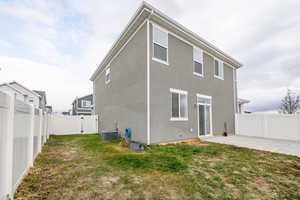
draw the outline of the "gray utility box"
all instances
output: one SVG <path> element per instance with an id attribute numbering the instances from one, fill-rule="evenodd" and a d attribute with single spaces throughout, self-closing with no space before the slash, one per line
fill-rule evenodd
<path id="1" fill-rule="evenodd" d="M 119 134 L 118 131 L 105 131 L 101 133 L 102 137 L 102 140 L 105 141 L 115 141 L 120 140 Z"/>

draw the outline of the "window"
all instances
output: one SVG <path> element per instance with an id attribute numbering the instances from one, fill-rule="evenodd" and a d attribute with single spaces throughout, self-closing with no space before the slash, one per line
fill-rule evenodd
<path id="1" fill-rule="evenodd" d="M 153 26 L 153 56 L 154 60 L 162 61 L 163 62 L 166 64 L 168 63 L 168 33 L 162 30 L 157 27 Z"/>
<path id="2" fill-rule="evenodd" d="M 91 107 L 91 101 L 86 100 L 82 100 L 82 107 L 87 108 L 87 107 Z"/>
<path id="3" fill-rule="evenodd" d="M 223 67 L 224 69 L 223 62 L 221 61 L 216 59 L 214 60 L 215 72 L 215 77 L 222 79 L 224 79 L 224 75 L 223 70 L 224 70 Z"/>
<path id="4" fill-rule="evenodd" d="M 201 49 L 194 47 L 193 52 L 194 68 L 194 74 L 198 75 L 203 76 L 203 51 Z"/>
<path id="5" fill-rule="evenodd" d="M 105 83 L 108 84 L 110 82 L 111 78 L 110 72 L 110 68 L 108 68 L 106 69 L 105 78 Z"/>
<path id="6" fill-rule="evenodd" d="M 187 94 L 189 94 L 185 91 L 178 90 L 174 89 L 170 89 L 172 102 L 172 113 L 171 120 L 188 120 L 188 101 Z"/>

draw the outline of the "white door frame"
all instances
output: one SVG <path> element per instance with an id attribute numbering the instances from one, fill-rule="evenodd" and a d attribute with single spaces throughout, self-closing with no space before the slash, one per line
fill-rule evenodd
<path id="1" fill-rule="evenodd" d="M 198 136 L 199 138 L 204 137 L 208 137 L 213 135 L 212 132 L 213 128 L 212 119 L 212 104 L 211 102 L 210 104 L 204 103 L 199 103 L 198 101 L 198 97 L 208 99 L 210 99 L 212 103 L 212 96 L 211 98 L 211 96 L 204 95 L 200 94 L 197 93 L 196 98 L 197 96 L 197 120 L 198 132 Z M 204 134 L 205 135 L 200 135 L 199 118 L 199 105 L 208 106 L 209 106 L 210 117 L 209 121 L 210 119 L 210 133 L 206 135 Z M 206 109 L 204 109 L 204 112 L 206 112 Z"/>

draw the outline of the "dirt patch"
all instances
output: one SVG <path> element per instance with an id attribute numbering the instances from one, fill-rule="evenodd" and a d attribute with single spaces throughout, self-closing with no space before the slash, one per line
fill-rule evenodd
<path id="1" fill-rule="evenodd" d="M 199 143 L 200 140 L 197 138 L 193 138 L 195 139 L 188 139 L 177 141 L 165 143 L 161 143 L 160 145 L 171 145 L 182 144 L 186 144 Z"/>

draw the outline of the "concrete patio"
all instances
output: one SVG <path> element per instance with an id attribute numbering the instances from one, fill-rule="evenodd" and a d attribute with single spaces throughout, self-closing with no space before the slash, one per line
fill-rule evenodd
<path id="1" fill-rule="evenodd" d="M 239 136 L 230 136 L 226 137 L 215 137 L 203 138 L 203 140 L 210 142 L 214 142 L 218 143 L 227 144 L 254 149 L 267 151 L 286 154 L 290 155 L 294 155 L 300 157 L 300 141 L 293 141 L 283 140 L 271 139 L 255 137 Z"/>

